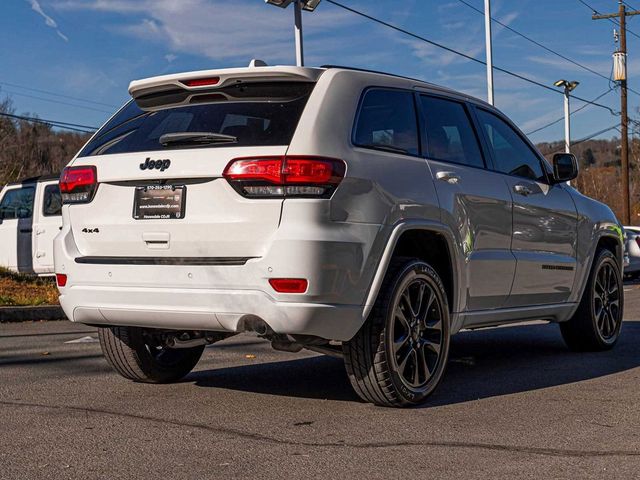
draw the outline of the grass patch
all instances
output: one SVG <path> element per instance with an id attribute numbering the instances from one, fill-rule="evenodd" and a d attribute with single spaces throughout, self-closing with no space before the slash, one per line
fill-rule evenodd
<path id="1" fill-rule="evenodd" d="M 58 305 L 58 291 L 53 277 L 42 278 L 31 275 L 19 274 L 0 267 L 0 306 L 25 306 L 54 305 Z"/>

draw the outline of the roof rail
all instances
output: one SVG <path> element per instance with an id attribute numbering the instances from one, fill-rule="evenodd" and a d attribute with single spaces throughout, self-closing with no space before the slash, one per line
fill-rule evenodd
<path id="1" fill-rule="evenodd" d="M 394 74 L 387 72 L 348 66 L 338 65 L 327 64 L 329 65 L 323 65 L 319 68 L 332 69 L 343 69 L 362 72 L 370 73 L 379 74 L 410 80 L 431 85 L 439 86 L 421 79 Z"/>

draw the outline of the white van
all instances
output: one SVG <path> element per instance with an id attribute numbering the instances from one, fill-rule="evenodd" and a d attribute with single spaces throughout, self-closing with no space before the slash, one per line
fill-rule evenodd
<path id="1" fill-rule="evenodd" d="M 43 276 L 54 274 L 53 240 L 62 228 L 60 189 L 58 183 L 59 175 L 50 175 L 23 180 L 19 182 L 7 184 L 0 193 L 0 266 L 20 273 L 35 274 Z"/>

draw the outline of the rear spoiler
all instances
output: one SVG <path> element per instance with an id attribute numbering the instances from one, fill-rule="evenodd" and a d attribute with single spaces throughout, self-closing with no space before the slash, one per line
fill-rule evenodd
<path id="1" fill-rule="evenodd" d="M 253 66 L 241 68 L 207 70 L 167 75 L 132 81 L 129 86 L 129 94 L 135 99 L 151 94 L 172 91 L 179 89 L 189 92 L 210 91 L 237 83 L 263 81 L 273 82 L 284 81 L 316 82 L 325 69 L 284 66 Z"/>

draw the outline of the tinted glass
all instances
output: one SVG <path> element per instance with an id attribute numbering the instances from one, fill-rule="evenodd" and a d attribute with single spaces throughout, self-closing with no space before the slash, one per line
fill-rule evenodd
<path id="1" fill-rule="evenodd" d="M 416 114 L 413 96 L 411 92 L 389 90 L 373 89 L 367 91 L 363 100 L 358 117 L 355 133 L 354 143 L 359 146 L 399 152 L 414 155 L 418 154 L 419 149 Z"/>
<path id="2" fill-rule="evenodd" d="M 543 172 L 540 160 L 537 156 L 514 129 L 501 119 L 495 115 L 483 110 L 478 110 L 478 116 L 480 123 L 484 129 L 488 139 L 498 171 L 512 175 L 546 182 L 546 177 Z"/>
<path id="3" fill-rule="evenodd" d="M 199 132 L 210 132 L 231 135 L 238 139 L 235 143 L 214 143 L 196 145 L 200 147 L 288 145 L 291 139 L 314 84 L 297 82 L 281 82 L 277 84 L 267 83 L 241 84 L 196 94 L 181 89 L 147 96 L 127 104 L 117 115 L 101 128 L 93 140 L 83 148 L 79 156 L 86 156 L 168 149 L 185 148 L 185 145 L 173 144 L 164 147 L 158 142 L 161 136 L 168 133 Z"/>
<path id="4" fill-rule="evenodd" d="M 62 204 L 60 190 L 58 185 L 47 185 L 44 190 L 43 209 L 43 216 L 57 216 L 61 215 L 61 210 Z"/>
<path id="5" fill-rule="evenodd" d="M 421 96 L 421 100 L 425 118 L 425 130 L 427 142 L 425 151 L 428 158 L 478 167 L 485 167 L 484 162 L 477 138 L 465 108 L 462 104 L 456 102 L 443 99 L 425 96 Z"/>
<path id="6" fill-rule="evenodd" d="M 11 219 L 28 218 L 32 218 L 35 192 L 35 188 L 31 187 L 22 187 L 24 188 L 19 188 L 8 190 L 0 202 L 0 218 L 7 220 Z"/>

